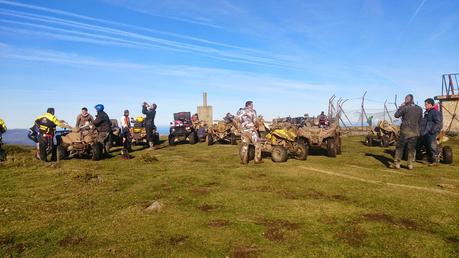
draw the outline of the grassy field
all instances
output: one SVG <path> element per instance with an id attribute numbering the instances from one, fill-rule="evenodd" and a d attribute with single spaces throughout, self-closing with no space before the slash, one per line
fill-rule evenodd
<path id="1" fill-rule="evenodd" d="M 32 159 L 31 151 L 9 146 L 10 160 L 0 166 L 0 256 L 30 256 L 159 257 L 338 257 L 358 256 L 455 257 L 459 256 L 459 163 L 431 168 L 422 163 L 416 163 L 414 171 L 403 170 L 391 170 L 386 167 L 392 156 L 382 148 L 363 146 L 361 137 L 344 138 L 343 154 L 335 159 L 318 154 L 309 156 L 307 161 L 290 160 L 286 163 L 276 164 L 265 158 L 265 164 L 244 166 L 239 164 L 237 145 L 182 145 L 134 152 L 132 160 L 121 160 L 119 156 L 98 162 L 74 159 L 58 163 L 43 163 Z M 159 201 L 162 206 L 159 211 L 144 211 L 153 201 Z M 459 141 L 454 140 L 449 143 L 459 159 Z"/>

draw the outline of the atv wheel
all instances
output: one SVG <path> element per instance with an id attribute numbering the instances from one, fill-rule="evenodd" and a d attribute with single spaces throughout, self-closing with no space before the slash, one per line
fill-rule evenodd
<path id="1" fill-rule="evenodd" d="M 373 146 L 373 138 L 369 135 L 367 135 L 366 138 L 366 145 L 369 146 Z"/>
<path id="2" fill-rule="evenodd" d="M 336 157 L 337 153 L 337 148 L 336 143 L 334 138 L 329 138 L 327 141 L 327 153 L 328 157 Z"/>
<path id="3" fill-rule="evenodd" d="M 298 145 L 296 150 L 295 157 L 296 159 L 301 160 L 306 160 L 308 156 L 309 152 L 309 146 L 302 141 L 300 141 L 296 143 Z"/>
<path id="4" fill-rule="evenodd" d="M 198 138 L 195 132 L 191 132 L 188 137 L 189 139 L 189 143 L 192 144 L 192 145 L 197 143 L 198 142 Z"/>
<path id="5" fill-rule="evenodd" d="M 443 162 L 443 163 L 447 164 L 451 164 L 453 161 L 453 157 L 452 148 L 450 146 L 446 146 L 442 148 Z"/>
<path id="6" fill-rule="evenodd" d="M 207 138 L 207 142 L 208 146 L 215 144 L 214 143 L 213 139 L 213 135 L 209 133 L 206 138 Z"/>
<path id="7" fill-rule="evenodd" d="M 233 133 L 231 133 L 230 137 L 231 145 L 237 145 L 237 139 L 235 134 Z"/>
<path id="8" fill-rule="evenodd" d="M 389 147 L 390 144 L 389 137 L 385 135 L 381 137 L 381 146 L 387 148 L 385 147 Z"/>
<path id="9" fill-rule="evenodd" d="M 172 135 L 169 135 L 168 138 L 168 142 L 170 146 L 171 146 L 175 145 L 174 138 L 176 138 Z"/>
<path id="10" fill-rule="evenodd" d="M 286 149 L 284 147 L 280 146 L 274 146 L 272 151 L 271 154 L 271 158 L 273 162 L 286 162 L 288 158 L 288 154 Z"/>
<path id="11" fill-rule="evenodd" d="M 58 160 L 63 160 L 67 159 L 68 155 L 67 148 L 65 146 L 59 145 L 57 147 L 57 156 Z"/>
<path id="12" fill-rule="evenodd" d="M 342 154 L 342 141 L 340 136 L 338 136 L 338 143 L 337 150 L 337 154 L 340 155 Z"/>
<path id="13" fill-rule="evenodd" d="M 48 139 L 45 137 L 41 137 L 39 140 L 39 156 L 40 160 L 45 161 L 47 161 L 48 153 L 48 149 L 47 151 L 48 145 Z"/>
<path id="14" fill-rule="evenodd" d="M 101 143 L 97 142 L 96 142 L 92 144 L 92 160 L 97 161 L 101 159 L 102 157 L 103 145 Z"/>

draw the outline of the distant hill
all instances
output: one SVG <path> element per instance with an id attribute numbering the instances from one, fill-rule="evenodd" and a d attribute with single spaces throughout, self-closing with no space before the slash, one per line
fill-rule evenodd
<path id="1" fill-rule="evenodd" d="M 6 144 L 27 145 L 34 145 L 34 142 L 30 140 L 27 136 L 27 129 L 8 129 L 8 131 L 4 134 L 3 135 L 3 142 Z"/>

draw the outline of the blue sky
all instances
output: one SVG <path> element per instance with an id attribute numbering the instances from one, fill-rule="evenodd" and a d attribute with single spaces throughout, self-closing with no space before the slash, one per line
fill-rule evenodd
<path id="1" fill-rule="evenodd" d="M 332 95 L 350 99 L 344 107 L 354 117 L 360 104 L 358 98 L 368 91 L 368 112 L 382 111 L 382 103 L 387 99 L 393 102 L 394 95 L 402 96 L 412 92 L 418 100 L 441 94 L 441 74 L 459 71 L 459 0 L 372 0 L 322 1 L 291 0 L 281 1 L 178 0 L 174 1 L 161 0 L 39 1 L 18 1 L 0 0 L 0 115 L 11 128 L 26 128 L 49 106 L 55 107 L 58 118 L 73 122 L 81 107 L 86 105 L 94 114 L 93 105 L 103 103 L 110 117 L 119 118 L 124 109 L 130 109 L 133 115 L 140 113 L 140 106 L 143 101 L 158 103 L 157 125 L 167 125 L 176 111 L 195 111 L 202 98 L 201 93 L 207 90 L 210 104 L 214 106 L 214 118 L 219 118 L 228 112 L 234 112 L 248 100 L 253 100 L 258 112 L 268 118 L 290 115 L 315 114 L 327 109 L 328 98 Z"/>

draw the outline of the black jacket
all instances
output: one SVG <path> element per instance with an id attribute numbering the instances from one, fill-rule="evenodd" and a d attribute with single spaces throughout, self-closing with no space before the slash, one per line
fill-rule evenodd
<path id="1" fill-rule="evenodd" d="M 110 132 L 111 130 L 111 124 L 109 116 L 103 111 L 97 113 L 96 118 L 93 122 L 99 132 Z"/>
<path id="2" fill-rule="evenodd" d="M 402 105 L 398 109 L 395 114 L 395 118 L 401 118 L 402 121 L 400 131 L 400 136 L 406 138 L 416 137 L 420 136 L 420 131 L 422 116 L 422 108 L 412 102 L 411 104 Z"/>
<path id="3" fill-rule="evenodd" d="M 150 110 L 145 106 L 143 106 L 142 111 L 142 113 L 146 115 L 145 121 L 145 125 L 148 126 L 154 126 L 154 121 L 156 113 L 156 110 Z"/>
<path id="4" fill-rule="evenodd" d="M 426 134 L 434 135 L 438 134 L 442 128 L 442 117 L 441 113 L 433 108 L 429 110 L 425 110 L 423 120 L 422 118 L 421 131 L 422 135 L 428 135 Z"/>

